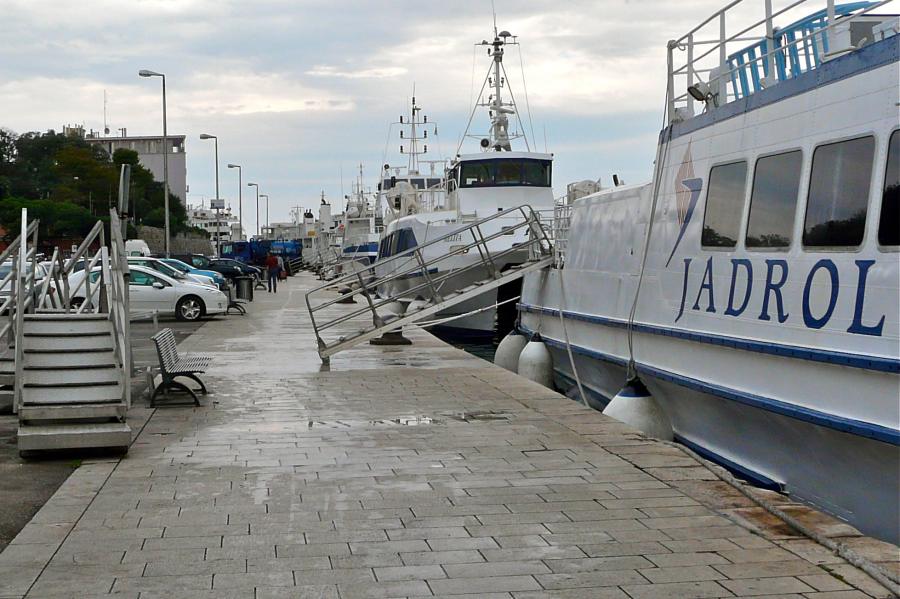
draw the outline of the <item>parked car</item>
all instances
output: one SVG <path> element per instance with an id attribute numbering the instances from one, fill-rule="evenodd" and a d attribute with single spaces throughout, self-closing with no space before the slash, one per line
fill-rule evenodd
<path id="1" fill-rule="evenodd" d="M 129 266 L 138 265 L 144 266 L 160 272 L 172 278 L 181 280 L 186 279 L 218 289 L 218 286 L 212 277 L 191 273 L 185 274 L 180 270 L 162 261 L 161 259 L 148 257 L 129 256 L 127 259 Z"/>
<path id="2" fill-rule="evenodd" d="M 227 286 L 227 280 L 222 274 L 212 270 L 203 270 L 195 268 L 175 258 L 159 258 L 162 262 L 180 271 L 184 274 L 194 274 L 209 277 L 216 283 L 220 290 L 226 291 Z"/>
<path id="3" fill-rule="evenodd" d="M 253 276 L 256 278 L 261 278 L 262 274 L 262 270 L 259 268 L 231 258 L 213 258 L 211 261 L 211 265 L 216 266 L 231 266 L 240 269 L 244 275 Z"/>
<path id="4" fill-rule="evenodd" d="M 194 321 L 206 316 L 225 313 L 228 306 L 228 300 L 224 293 L 214 288 L 184 279 L 173 278 L 151 268 L 139 265 L 130 265 L 129 298 L 131 312 L 143 312 L 155 310 L 162 314 L 174 314 L 179 320 Z M 73 292 L 71 303 L 76 306 L 84 302 L 86 297 L 85 285 L 77 288 L 86 274 L 83 270 L 68 276 L 69 287 Z M 91 271 L 91 283 L 97 283 L 100 278 L 100 268 Z"/>
<path id="5" fill-rule="evenodd" d="M 38 302 L 39 288 L 47 274 L 47 270 L 42 263 L 37 263 L 35 271 L 35 281 L 34 302 Z M 11 280 L 0 289 L 0 307 L 10 296 L 14 282 Z M 0 264 L 0 281 L 7 277 L 12 270 L 13 266 L 12 260 L 8 260 Z M 26 271 L 30 276 L 32 267 L 31 261 L 26 262 Z M 49 291 L 52 293 L 55 291 L 52 287 Z"/>

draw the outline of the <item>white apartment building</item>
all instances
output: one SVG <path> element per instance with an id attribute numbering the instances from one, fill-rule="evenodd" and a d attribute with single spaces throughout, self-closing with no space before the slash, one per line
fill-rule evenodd
<path id="1" fill-rule="evenodd" d="M 164 169 L 163 142 L 162 136 L 136 136 L 114 137 L 100 137 L 98 133 L 92 132 L 85 136 L 85 142 L 102 146 L 111 157 L 116 149 L 124 148 L 136 151 L 141 165 L 153 173 L 155 180 L 162 182 Z M 170 145 L 167 158 L 168 166 L 168 178 L 170 193 L 176 196 L 186 205 L 186 201 L 188 189 L 186 181 L 186 169 L 185 136 L 168 134 L 167 141 Z"/>

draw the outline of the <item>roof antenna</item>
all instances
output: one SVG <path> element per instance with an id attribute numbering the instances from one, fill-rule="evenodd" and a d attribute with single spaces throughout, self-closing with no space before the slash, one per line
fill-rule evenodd
<path id="1" fill-rule="evenodd" d="M 104 134 L 109 136 L 110 130 L 108 125 L 107 114 L 107 92 L 104 88 L 103 95 L 103 106 L 104 128 Z"/>

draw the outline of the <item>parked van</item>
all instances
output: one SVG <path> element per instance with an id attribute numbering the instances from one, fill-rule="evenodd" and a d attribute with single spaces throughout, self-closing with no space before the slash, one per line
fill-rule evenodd
<path id="1" fill-rule="evenodd" d="M 127 256 L 134 256 L 151 257 L 151 252 L 149 246 L 144 240 L 139 239 L 125 240 L 125 250 Z"/>

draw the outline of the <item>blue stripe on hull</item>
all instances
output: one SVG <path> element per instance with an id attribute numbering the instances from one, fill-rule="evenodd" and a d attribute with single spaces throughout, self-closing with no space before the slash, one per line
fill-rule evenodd
<path id="1" fill-rule="evenodd" d="M 641 363 L 637 363 L 637 369 L 641 373 L 691 389 L 768 411 L 842 432 L 895 445 L 900 445 L 900 431 L 876 424 L 847 418 L 792 404 L 778 400 L 710 383 L 654 367 Z M 571 349 L 575 353 L 625 367 L 626 360 L 609 354 L 572 344 Z M 566 344 L 548 337 L 542 333 L 541 338 L 547 345 L 565 350 Z M 520 330 L 527 335 L 534 332 L 520 324 Z"/>
<path id="2" fill-rule="evenodd" d="M 833 364 L 874 371 L 894 373 L 900 373 L 900 359 L 860 354 L 854 354 L 821 349 L 789 345 L 693 331 L 640 323 L 635 323 L 634 330 L 639 332 L 677 338 L 755 352 Z M 627 328 L 627 321 L 571 311 L 562 311 L 565 318 L 616 328 Z M 520 302 L 517 306 L 521 312 L 550 315 L 559 318 L 559 310 Z"/>

